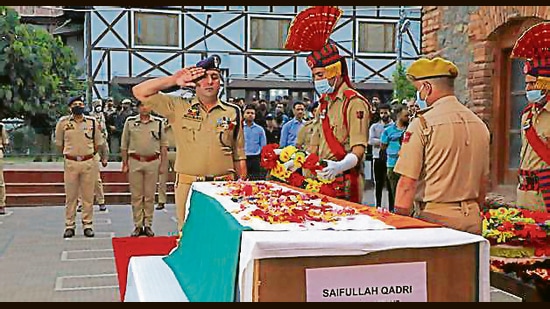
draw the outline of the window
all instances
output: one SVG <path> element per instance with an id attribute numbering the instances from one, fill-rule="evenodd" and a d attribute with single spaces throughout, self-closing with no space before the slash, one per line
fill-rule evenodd
<path id="1" fill-rule="evenodd" d="M 180 16 L 177 14 L 136 12 L 134 15 L 134 45 L 140 46 L 159 47 L 180 47 Z"/>
<path id="2" fill-rule="evenodd" d="M 291 21 L 291 18 L 270 18 L 250 17 L 250 49 L 263 50 L 284 50 L 284 46 Z"/>
<path id="3" fill-rule="evenodd" d="M 363 53 L 395 53 L 396 37 L 396 23 L 366 22 L 361 22 L 360 20 L 358 30 L 358 52 Z"/>
<path id="4" fill-rule="evenodd" d="M 524 61 L 517 59 L 511 59 L 510 90 L 510 107 L 509 109 L 510 113 L 510 118 L 508 130 L 509 146 L 508 151 L 508 169 L 518 169 L 520 163 L 521 149 L 521 120 L 522 112 L 527 104 L 527 100 L 525 94 L 525 80 L 523 72 Z"/>

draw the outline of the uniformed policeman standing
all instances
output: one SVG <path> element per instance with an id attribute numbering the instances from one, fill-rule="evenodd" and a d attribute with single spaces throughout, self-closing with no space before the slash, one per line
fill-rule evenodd
<path id="1" fill-rule="evenodd" d="M 167 201 L 167 183 L 169 179 L 169 175 L 174 172 L 174 168 L 176 156 L 176 150 L 174 134 L 172 128 L 167 119 L 164 119 L 165 130 L 165 134 L 168 144 L 168 156 L 167 154 L 168 163 L 164 172 L 159 174 L 158 197 L 158 204 L 156 208 L 158 210 L 164 209 Z"/>
<path id="2" fill-rule="evenodd" d="M 336 44 L 329 40 L 330 31 L 323 36 L 311 34 L 312 29 L 305 20 L 315 21 L 321 27 L 333 27 L 343 12 L 338 8 L 316 7 L 306 9 L 298 14 L 291 25 L 285 45 L 285 49 L 303 52 L 308 51 L 312 53 L 307 57 L 307 63 L 312 71 L 316 91 L 320 95 L 318 115 L 320 122 L 313 134 L 311 142 L 312 150 L 316 150 L 320 158 L 327 162 L 327 167 L 317 173 L 319 178 L 336 181 L 344 184 L 336 193 L 337 197 L 357 203 L 362 203 L 364 177 L 362 165 L 364 153 L 367 146 L 370 115 L 370 106 L 367 100 L 354 89 L 348 75 L 346 60 L 340 55 Z"/>
<path id="3" fill-rule="evenodd" d="M 3 163 L 4 151 L 9 143 L 8 136 L 3 123 L 0 122 L 0 215 L 6 215 L 5 206 L 6 206 L 5 201 L 6 201 L 5 186 L 3 172 Z"/>
<path id="4" fill-rule="evenodd" d="M 102 133 L 103 139 L 105 142 L 103 146 L 101 152 L 96 153 L 94 159 L 98 165 L 100 162 L 103 167 L 106 167 L 108 164 L 108 135 L 102 103 L 101 99 L 97 99 L 92 102 L 92 111 L 90 112 L 90 116 L 95 118 L 99 126 L 99 128 Z M 98 172 L 97 179 L 94 186 L 94 193 L 97 204 L 98 203 L 100 211 L 106 211 L 104 192 L 103 185 L 101 177 L 100 169 L 98 167 L 97 172 Z M 80 212 L 83 205 L 79 204 L 77 211 Z"/>
<path id="5" fill-rule="evenodd" d="M 137 237 L 143 235 L 150 237 L 154 236 L 152 229 L 156 188 L 159 173 L 164 173 L 167 156 L 167 150 L 168 142 L 164 133 L 163 118 L 150 116 L 150 109 L 138 101 L 137 106 L 139 111 L 138 115 L 128 117 L 124 126 L 121 141 L 122 168 L 125 173 L 129 173 L 128 177 L 130 186 L 132 210 L 135 229 L 131 234 L 132 237 Z"/>
<path id="6" fill-rule="evenodd" d="M 453 63 L 440 58 L 416 60 L 407 70 L 407 75 L 417 90 L 418 104 L 421 108 L 403 136 L 402 147 L 394 171 L 401 175 L 397 188 L 395 203 L 396 212 L 403 215 L 411 215 L 415 210 L 417 217 L 455 229 L 477 234 L 481 234 L 481 224 L 480 207 L 485 199 L 486 182 L 489 176 L 489 149 L 490 137 L 488 128 L 481 119 L 459 101 L 454 94 L 454 82 L 459 70 Z"/>
<path id="7" fill-rule="evenodd" d="M 241 111 L 238 106 L 220 101 L 218 96 L 221 85 L 220 64 L 220 56 L 214 55 L 198 63 L 195 67 L 185 68 L 168 77 L 162 77 L 149 80 L 134 87 L 133 92 L 134 96 L 158 114 L 168 119 L 173 129 L 176 145 L 176 157 L 175 168 L 176 176 L 175 187 L 178 228 L 180 232 L 184 222 L 187 197 L 192 183 L 196 181 L 218 181 L 235 179 L 235 173 L 244 179 L 247 174 Z M 196 87 L 196 96 L 190 99 L 186 99 L 161 94 L 158 92 L 175 86 L 186 87 Z"/>
<path id="8" fill-rule="evenodd" d="M 103 151 L 104 141 L 97 121 L 92 117 L 84 115 L 84 103 L 83 98 L 79 97 L 70 98 L 68 102 L 72 115 L 61 117 L 57 123 L 55 133 L 56 141 L 56 145 L 59 151 L 63 153 L 65 159 L 64 164 L 64 176 L 66 200 L 65 223 L 65 228 L 64 237 L 69 238 L 75 236 L 75 225 L 77 200 L 80 193 L 83 204 L 82 216 L 83 232 L 86 237 L 93 237 L 93 208 L 94 186 L 98 173 L 98 165 L 94 158 L 95 154 L 99 151 Z"/>
<path id="9" fill-rule="evenodd" d="M 550 22 L 544 22 L 536 25 L 527 30 L 516 43 L 512 53 L 512 58 L 520 58 L 526 61 L 524 69 L 528 104 L 524 110 L 521 118 L 522 128 L 521 138 L 522 142 L 520 161 L 519 182 L 517 193 L 517 206 L 523 208 L 534 210 L 550 212 Z"/>

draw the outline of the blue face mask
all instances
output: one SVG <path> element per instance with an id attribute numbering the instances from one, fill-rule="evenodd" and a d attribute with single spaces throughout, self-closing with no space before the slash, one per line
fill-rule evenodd
<path id="1" fill-rule="evenodd" d="M 536 103 L 542 100 L 545 96 L 542 90 L 530 90 L 526 92 L 526 95 L 528 102 Z"/>
<path id="2" fill-rule="evenodd" d="M 329 94 L 334 92 L 334 87 L 330 85 L 327 79 L 322 79 L 324 80 L 319 80 L 314 82 L 316 91 L 321 95 L 324 94 Z"/>
<path id="3" fill-rule="evenodd" d="M 419 107 L 420 109 L 424 109 L 428 107 L 426 100 L 421 99 L 421 97 L 420 93 L 423 87 L 418 91 L 417 90 L 416 97 L 416 103 Z"/>

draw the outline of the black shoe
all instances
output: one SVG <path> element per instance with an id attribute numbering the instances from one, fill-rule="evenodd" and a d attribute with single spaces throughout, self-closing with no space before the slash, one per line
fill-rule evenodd
<path id="1" fill-rule="evenodd" d="M 106 211 L 107 209 L 105 204 L 101 204 L 100 206 L 99 204 L 99 210 L 102 211 Z"/>
<path id="2" fill-rule="evenodd" d="M 151 227 L 146 226 L 143 230 L 143 234 L 148 237 L 154 237 L 155 234 L 154 233 L 151 228 Z"/>
<path id="3" fill-rule="evenodd" d="M 94 237 L 95 235 L 92 228 L 85 228 L 84 231 L 83 230 L 85 236 L 88 237 Z"/>
<path id="4" fill-rule="evenodd" d="M 63 235 L 64 238 L 70 238 L 74 236 L 75 234 L 75 230 L 73 229 L 66 229 Z"/>
<path id="5" fill-rule="evenodd" d="M 159 203 L 156 208 L 156 210 L 161 210 L 165 208 L 165 204 L 163 203 Z"/>
<path id="6" fill-rule="evenodd" d="M 133 237 L 138 237 L 143 234 L 143 229 L 140 227 L 136 227 L 133 231 L 130 236 Z"/>
<path id="7" fill-rule="evenodd" d="M 0 209 L 0 215 L 5 215 L 6 213 L 5 207 L 3 206 L 1 206 Z"/>
<path id="8" fill-rule="evenodd" d="M 77 212 L 82 212 L 82 205 L 78 205 L 77 208 Z"/>

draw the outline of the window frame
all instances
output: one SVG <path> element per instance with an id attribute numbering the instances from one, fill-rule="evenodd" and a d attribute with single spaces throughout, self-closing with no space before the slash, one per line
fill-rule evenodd
<path id="1" fill-rule="evenodd" d="M 258 49 L 252 48 L 252 37 L 251 32 L 252 22 L 251 22 L 253 18 L 261 19 L 284 20 L 290 20 L 289 29 L 292 23 L 293 16 L 281 15 L 277 15 L 255 14 L 248 14 L 247 18 L 248 30 L 247 28 L 248 33 L 247 38 L 247 51 L 250 52 L 273 53 L 280 54 L 293 54 L 294 51 L 283 49 Z"/>
<path id="2" fill-rule="evenodd" d="M 131 43 L 130 45 L 134 48 L 151 49 L 157 49 L 180 50 L 183 48 L 182 36 L 183 30 L 183 21 L 181 13 L 177 12 L 171 13 L 165 11 L 161 12 L 151 11 L 136 10 L 132 10 L 131 19 L 131 37 L 129 38 Z M 176 15 L 178 19 L 178 35 L 177 33 L 178 46 L 154 45 L 141 45 L 136 43 L 136 24 L 135 26 L 136 18 L 136 13 L 143 14 L 169 15 Z"/>
<path id="3" fill-rule="evenodd" d="M 355 49 L 354 47 L 356 56 L 374 57 L 378 56 L 393 57 L 397 57 L 397 52 L 395 48 L 397 48 L 397 35 L 399 19 L 387 19 L 365 18 L 357 18 L 355 23 L 356 33 L 355 42 L 356 40 Z M 372 24 L 390 24 L 394 25 L 394 50 L 393 52 L 366 52 L 360 51 L 360 43 L 359 45 L 361 33 L 360 28 L 363 23 Z"/>

